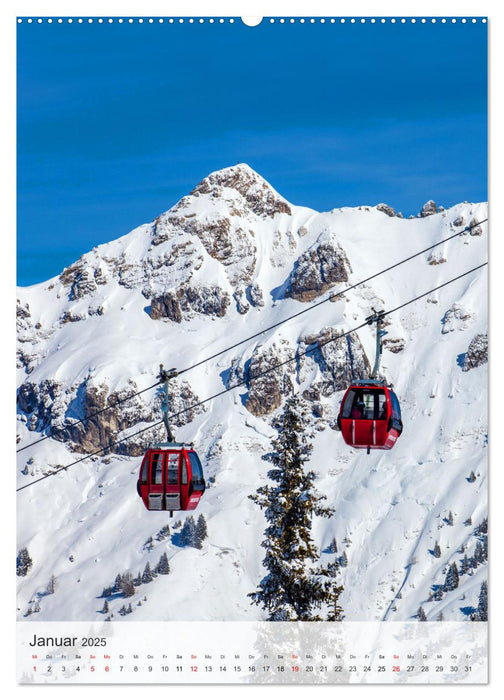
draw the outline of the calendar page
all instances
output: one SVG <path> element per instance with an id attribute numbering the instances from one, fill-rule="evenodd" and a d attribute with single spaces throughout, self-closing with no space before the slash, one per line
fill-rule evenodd
<path id="1" fill-rule="evenodd" d="M 158 15 L 119 14 L 17 16 L 17 358 L 16 489 L 17 684 L 484 684 L 488 682 L 488 369 L 487 18 L 482 16 Z"/>

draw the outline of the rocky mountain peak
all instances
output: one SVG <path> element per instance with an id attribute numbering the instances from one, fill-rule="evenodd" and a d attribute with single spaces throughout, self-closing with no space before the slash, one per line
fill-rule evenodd
<path id="1" fill-rule="evenodd" d="M 205 194 L 214 197 L 223 197 L 225 188 L 235 190 L 246 202 L 248 206 L 256 215 L 264 217 L 272 217 L 279 213 L 291 214 L 291 208 L 288 203 L 273 187 L 248 165 L 243 162 L 212 173 L 202 180 L 190 193 L 193 197 Z"/>

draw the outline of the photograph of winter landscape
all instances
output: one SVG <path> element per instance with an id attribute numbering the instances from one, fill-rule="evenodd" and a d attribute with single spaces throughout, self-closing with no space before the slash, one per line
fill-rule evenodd
<path id="1" fill-rule="evenodd" d="M 81 622 L 108 623 L 200 621 L 469 622 L 487 622 L 487 367 L 487 24 L 481 18 L 443 22 L 266 18 L 253 28 L 236 18 L 80 18 L 17 22 L 18 235 L 17 240 L 17 620 L 23 623 Z"/>

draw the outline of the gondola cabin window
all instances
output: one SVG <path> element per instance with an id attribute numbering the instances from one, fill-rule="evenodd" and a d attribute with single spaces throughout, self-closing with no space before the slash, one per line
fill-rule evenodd
<path id="1" fill-rule="evenodd" d="M 191 467 L 192 481 L 196 484 L 203 483 L 204 480 L 202 464 L 196 452 L 189 452 L 188 455 L 190 462 Z"/>
<path id="2" fill-rule="evenodd" d="M 163 480 L 163 453 L 154 453 L 152 457 L 151 466 L 151 483 L 156 484 L 162 484 Z"/>
<path id="3" fill-rule="evenodd" d="M 347 419 L 384 420 L 387 418 L 387 404 L 386 395 L 383 390 L 378 389 L 376 390 L 350 390 L 345 400 L 342 413 L 342 418 Z"/>
<path id="4" fill-rule="evenodd" d="M 167 484 L 172 484 L 170 485 L 178 484 L 178 476 L 179 456 L 179 452 L 175 453 L 169 453 L 167 457 L 168 461 L 167 470 Z"/>

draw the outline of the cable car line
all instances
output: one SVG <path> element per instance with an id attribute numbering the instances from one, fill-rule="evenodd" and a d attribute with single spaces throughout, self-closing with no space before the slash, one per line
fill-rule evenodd
<path id="1" fill-rule="evenodd" d="M 310 311 L 327 302 L 335 299 L 389 271 L 463 234 L 488 221 L 488 217 L 469 226 L 458 232 L 374 274 L 344 289 L 321 300 L 250 336 L 197 362 L 177 372 L 179 376 L 218 357 L 235 348 L 280 326 L 289 321 Z M 55 430 L 63 431 L 69 428 L 83 423 L 122 403 L 127 401 L 163 383 L 162 380 L 142 390 L 136 392 L 97 411 L 64 427 Z M 16 450 L 18 453 L 40 443 L 54 435 L 48 434 Z"/>
<path id="2" fill-rule="evenodd" d="M 178 371 L 178 376 L 201 365 L 277 327 L 305 313 L 314 309 L 327 302 L 335 299 L 385 273 L 457 237 L 488 221 L 488 217 L 476 223 L 466 227 L 462 230 L 408 257 L 340 291 L 331 295 L 320 301 L 315 303 L 256 333 L 202 360 L 182 370 Z"/>
<path id="3" fill-rule="evenodd" d="M 251 382 L 268 374 L 317 350 L 332 342 L 345 337 L 369 325 L 369 318 L 362 323 L 350 330 L 331 337 L 323 342 L 319 342 L 301 352 L 297 352 L 291 357 L 255 375 L 249 375 L 244 379 L 224 389 L 219 392 L 177 412 L 170 415 L 170 420 L 201 406 L 239 387 Z M 165 422 L 165 417 L 162 419 L 129 435 L 114 441 L 102 448 L 82 457 L 67 465 L 61 467 L 16 489 L 16 492 L 26 489 L 30 486 L 71 467 L 85 460 L 98 455 L 121 443 L 156 427 Z M 389 315 L 470 274 L 486 266 L 489 263 L 485 262 L 435 287 L 392 309 L 379 313 L 383 317 Z"/>

